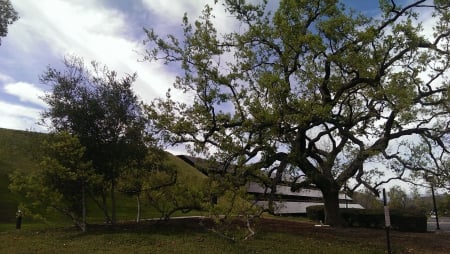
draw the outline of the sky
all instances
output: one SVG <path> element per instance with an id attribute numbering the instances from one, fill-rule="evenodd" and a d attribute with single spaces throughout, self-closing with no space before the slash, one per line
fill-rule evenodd
<path id="1" fill-rule="evenodd" d="M 118 0 L 41 0 L 37 1 L 21 0 L 11 0 L 21 19 L 9 26 L 7 37 L 3 38 L 0 48 L 0 127 L 23 130 L 46 131 L 44 127 L 36 124 L 40 118 L 39 114 L 47 107 L 39 98 L 50 88 L 39 82 L 39 78 L 48 66 L 62 69 L 62 59 L 69 54 L 81 57 L 88 63 L 93 60 L 105 65 L 121 74 L 137 72 L 139 78 L 133 88 L 136 94 L 143 100 L 148 102 L 154 98 L 163 96 L 173 83 L 176 73 L 159 63 L 142 62 L 144 47 L 142 42 L 145 37 L 143 27 L 152 27 L 162 33 L 179 30 L 183 13 L 187 12 L 194 16 L 198 16 L 206 1 L 169 1 L 141 0 L 126 1 Z"/>

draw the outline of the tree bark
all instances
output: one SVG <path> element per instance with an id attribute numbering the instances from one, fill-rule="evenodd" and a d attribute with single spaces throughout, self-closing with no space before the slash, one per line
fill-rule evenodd
<path id="1" fill-rule="evenodd" d="M 115 190 L 115 184 L 114 179 L 111 184 L 111 221 L 112 225 L 115 225 L 116 223 L 116 207 Z"/>
<path id="2" fill-rule="evenodd" d="M 111 219 L 109 215 L 107 203 L 106 196 L 108 194 L 104 192 L 106 191 L 102 191 L 101 198 L 102 196 L 102 205 L 101 207 L 103 211 L 105 218 L 105 223 L 111 223 L 112 220 Z"/>
<path id="3" fill-rule="evenodd" d="M 141 195 L 137 194 L 137 213 L 136 222 L 139 223 L 141 218 L 141 209 L 140 200 L 140 196 Z"/>
<path id="4" fill-rule="evenodd" d="M 331 187 L 332 188 L 323 189 L 321 190 L 323 195 L 324 203 L 325 220 L 325 224 L 336 227 L 340 227 L 344 225 L 343 220 L 340 214 L 339 203 L 339 188 Z"/>
<path id="5" fill-rule="evenodd" d="M 85 187 L 83 183 L 82 188 L 82 231 L 85 232 L 87 231 L 86 220 L 86 198 Z"/>

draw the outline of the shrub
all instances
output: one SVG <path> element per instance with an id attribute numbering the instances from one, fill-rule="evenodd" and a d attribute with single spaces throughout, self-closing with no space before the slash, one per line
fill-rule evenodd
<path id="1" fill-rule="evenodd" d="M 391 213 L 391 220 L 392 228 L 396 230 L 402 231 L 413 232 L 427 232 L 427 217 L 424 211 L 416 210 L 392 210 Z"/>
<path id="2" fill-rule="evenodd" d="M 307 216 L 310 220 L 317 221 L 324 220 L 325 217 L 324 212 L 324 206 L 322 205 L 317 205 L 315 206 L 310 206 L 306 208 Z"/>
<path id="3" fill-rule="evenodd" d="M 384 222 L 385 224 L 384 215 L 383 211 L 374 210 L 354 209 L 341 209 L 341 215 L 346 223 L 348 227 L 354 227 L 377 228 L 384 228 Z"/>
<path id="4" fill-rule="evenodd" d="M 390 211 L 391 228 L 394 230 L 412 232 L 426 232 L 427 228 L 427 218 L 424 212 L 419 210 L 401 210 L 395 209 Z M 378 228 L 385 228 L 385 218 L 383 210 L 354 209 L 350 208 L 351 209 L 341 209 L 341 215 L 345 222 L 346 226 L 353 227 Z M 324 211 L 323 206 L 311 206 L 306 209 L 308 218 L 315 221 L 324 220 Z"/>

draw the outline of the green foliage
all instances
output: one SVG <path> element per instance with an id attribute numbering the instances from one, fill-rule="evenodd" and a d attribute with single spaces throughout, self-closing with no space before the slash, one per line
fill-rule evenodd
<path id="1" fill-rule="evenodd" d="M 392 226 L 394 230 L 413 232 L 427 232 L 427 217 L 425 211 L 421 210 L 399 210 L 393 209 L 391 213 L 391 221 L 393 221 Z"/>
<path id="2" fill-rule="evenodd" d="M 317 221 L 323 221 L 325 217 L 324 208 L 324 206 L 322 205 L 317 205 L 315 206 L 310 206 L 306 208 L 307 216 L 310 220 Z"/>
<path id="3" fill-rule="evenodd" d="M 85 153 L 85 149 L 79 142 L 77 138 L 67 133 L 62 132 L 52 135 L 49 140 L 44 142 L 42 146 L 44 153 L 41 161 L 39 170 L 27 172 L 16 170 L 10 176 L 11 182 L 10 189 L 15 192 L 24 194 L 27 199 L 31 202 L 31 208 L 42 207 L 55 210 L 70 218 L 73 222 L 83 230 L 86 230 L 86 201 L 87 191 L 91 186 L 99 183 L 101 179 L 93 170 L 90 162 L 84 161 Z"/>
<path id="4" fill-rule="evenodd" d="M 160 179 L 155 179 L 156 173 L 164 170 L 163 164 L 166 159 L 167 155 L 164 151 L 154 148 L 149 148 L 146 156 L 143 161 L 138 162 L 134 161 L 125 167 L 118 180 L 118 190 L 130 196 L 135 196 L 137 201 L 137 212 L 136 221 L 139 223 L 141 215 L 141 197 L 144 192 L 148 187 L 149 182 L 158 182 L 161 186 L 168 185 L 176 183 L 174 182 L 168 183 L 164 182 Z"/>
<path id="5" fill-rule="evenodd" d="M 186 164 L 180 167 L 180 159 L 173 157 L 171 160 L 166 160 L 161 171 L 156 172 L 157 175 L 148 183 L 148 191 L 146 191 L 146 196 L 152 205 L 160 211 L 162 217 L 167 218 L 177 211 L 188 212 L 192 210 L 205 211 L 204 207 L 207 177 L 192 167 L 186 167 Z M 171 183 L 172 180 L 174 184 L 164 184 L 167 183 Z M 169 157 L 172 155 L 165 155 Z M 159 202 L 154 202 L 159 200 Z"/>
<path id="6" fill-rule="evenodd" d="M 136 196 L 139 203 L 137 207 L 149 208 L 156 211 L 159 217 L 163 219 L 168 219 L 174 214 L 179 212 L 186 213 L 193 210 L 198 211 L 205 210 L 204 204 L 206 188 L 206 176 L 174 156 L 159 149 L 150 149 L 143 163 L 138 167 L 133 166 L 124 171 L 124 173 L 119 180 L 119 190 L 128 194 Z M 140 214 L 140 208 L 138 208 L 138 214 Z"/>
<path id="7" fill-rule="evenodd" d="M 0 0 L 0 37 L 4 37 L 7 35 L 8 30 L 8 26 L 12 24 L 13 22 L 17 21 L 19 17 L 18 14 L 13 7 L 10 1 L 11 0 Z M 0 46 L 1 44 L 1 38 L 0 39 Z"/>
<path id="8" fill-rule="evenodd" d="M 175 212 L 179 211 L 186 213 L 195 210 L 199 211 L 203 210 L 203 206 L 204 194 L 200 186 L 190 186 L 186 183 L 176 181 L 176 173 L 172 172 L 171 174 L 167 172 L 161 172 L 155 173 L 152 177 L 153 183 L 148 183 L 145 185 L 144 196 L 146 202 L 160 213 L 160 217 L 164 219 L 169 219 Z"/>
<path id="9" fill-rule="evenodd" d="M 387 194 L 388 194 L 389 200 L 389 206 L 395 209 L 404 209 L 407 207 L 408 203 L 408 199 L 409 199 L 406 192 L 402 190 L 402 188 L 398 186 L 393 186 L 389 191 Z"/>
<path id="10" fill-rule="evenodd" d="M 427 232 L 427 217 L 424 211 L 419 210 L 391 209 L 390 212 L 391 228 L 395 230 L 401 231 L 414 232 Z M 349 226 L 356 227 L 385 228 L 385 216 L 382 210 L 367 210 L 353 209 L 347 210 L 347 209 L 342 211 L 342 215 Z"/>
<path id="11" fill-rule="evenodd" d="M 90 161 L 97 174 L 102 175 L 104 182 L 102 187 L 96 190 L 96 194 L 101 197 L 102 201 L 97 202 L 104 211 L 106 220 L 116 223 L 116 211 L 115 188 L 122 171 L 132 163 L 140 164 L 147 152 L 147 143 L 152 140 L 146 138 L 146 121 L 141 104 L 131 88 L 136 79 L 136 75 L 127 75 L 123 78 L 119 79 L 116 72 L 110 70 L 105 67 L 101 68 L 93 61 L 91 65 L 93 71 L 89 71 L 80 58 L 70 57 L 64 60 L 65 70 L 61 72 L 49 66 L 41 78 L 42 82 L 51 86 L 51 91 L 42 98 L 50 107 L 43 115 L 43 121 L 51 124 L 51 128 L 57 132 L 66 131 L 78 137 L 82 145 L 86 148 L 85 159 Z M 106 203 L 106 198 L 108 191 L 111 199 L 111 218 Z"/>
<path id="12" fill-rule="evenodd" d="M 368 190 L 366 188 L 365 190 L 361 192 L 357 192 L 353 193 L 351 197 L 352 197 L 353 201 L 361 205 L 366 209 L 381 209 L 383 205 L 383 201 L 381 200 Z"/>
<path id="13" fill-rule="evenodd" d="M 208 216 L 212 218 L 215 223 L 213 231 L 214 232 L 232 241 L 247 239 L 251 237 L 255 234 L 254 227 L 254 220 L 261 215 L 263 211 L 261 207 L 255 205 L 253 196 L 247 193 L 246 178 L 245 173 L 250 171 L 245 169 L 233 168 L 234 173 L 230 174 L 221 174 L 213 169 L 208 171 L 209 181 L 206 190 L 207 201 L 204 205 L 208 212 Z"/>
<path id="14" fill-rule="evenodd" d="M 30 223 L 35 223 L 36 219 L 43 220 L 47 223 L 63 223 L 67 222 L 67 217 L 63 217 L 53 209 L 46 209 L 47 206 L 33 206 L 32 201 L 18 193 L 12 192 L 8 189 L 10 182 L 8 175 L 12 174 L 21 176 L 18 179 L 23 182 L 31 175 L 36 175 L 43 170 L 40 165 L 44 150 L 41 145 L 45 139 L 50 144 L 49 134 L 1 129 L 0 130 L 0 173 L 0 197 L 2 201 L 0 208 L 1 214 L 0 223 L 7 223 L 13 226 L 16 212 L 19 206 L 24 213 L 24 221 L 26 228 L 31 227 Z M 177 171 L 177 182 L 189 187 L 187 189 L 199 190 L 207 178 L 206 176 L 182 160 L 175 156 L 163 151 L 160 159 L 171 169 Z M 122 193 L 123 189 L 119 188 L 120 192 L 117 195 L 117 216 L 118 220 L 130 220 L 135 218 L 136 210 L 136 201 L 135 196 L 131 197 Z M 104 222 L 104 213 L 92 199 L 88 197 L 87 202 L 87 222 L 91 223 Z M 153 208 L 145 200 L 141 200 L 142 209 L 141 218 L 151 218 L 160 217 L 161 213 Z M 202 211 L 195 210 L 189 214 L 197 215 L 202 214 Z M 139 174 L 132 178 L 140 181 Z M 182 212 L 176 212 L 172 215 L 180 215 Z M 161 154 L 157 153 L 153 153 L 154 156 L 160 156 Z M 38 187 L 36 195 L 42 190 Z M 120 187 L 123 180 L 119 180 Z M 26 188 L 30 189 L 25 183 Z M 9 226 L 5 224 L 5 228 Z M 136 165 L 132 163 L 129 165 Z"/>

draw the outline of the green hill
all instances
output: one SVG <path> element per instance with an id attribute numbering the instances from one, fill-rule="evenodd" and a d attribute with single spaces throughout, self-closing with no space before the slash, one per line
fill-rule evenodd
<path id="1" fill-rule="evenodd" d="M 36 162 L 40 156 L 39 151 L 40 144 L 46 136 L 46 134 L 24 131 L 4 129 L 0 128 L 0 174 L 7 174 L 19 168 L 28 168 L 33 169 L 37 167 Z"/>
<path id="2" fill-rule="evenodd" d="M 8 175 L 15 170 L 20 170 L 31 171 L 37 169 L 41 155 L 40 152 L 40 145 L 47 136 L 46 134 L 33 132 L 4 129 L 0 128 L 0 223 L 10 223 L 14 221 L 15 213 L 19 204 L 24 201 L 23 197 L 12 193 L 8 190 L 9 180 Z M 189 185 L 196 186 L 203 179 L 208 178 L 199 171 L 181 159 L 171 154 L 168 154 L 168 163 L 177 169 L 178 175 L 178 181 Z M 118 218 L 127 219 L 132 219 L 135 213 L 135 202 L 133 198 L 123 195 L 119 195 L 118 206 Z M 153 213 L 147 213 L 142 214 L 150 217 Z"/>
<path id="3" fill-rule="evenodd" d="M 13 194 L 8 190 L 9 180 L 8 175 L 15 170 L 35 170 L 38 165 L 38 160 L 40 156 L 40 144 L 46 136 L 45 134 L 25 131 L 9 130 L 0 128 L 0 222 L 9 222 L 14 220 L 15 213 L 20 202 L 21 198 L 19 195 Z"/>

